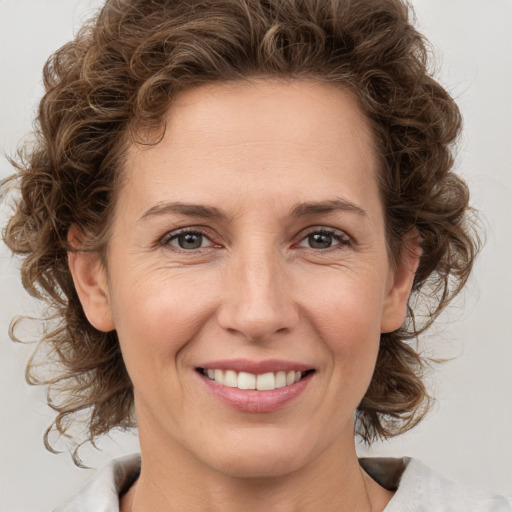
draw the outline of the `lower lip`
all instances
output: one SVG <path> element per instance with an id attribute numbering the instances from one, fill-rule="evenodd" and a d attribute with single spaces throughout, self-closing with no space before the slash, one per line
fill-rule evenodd
<path id="1" fill-rule="evenodd" d="M 306 389 L 314 373 L 311 373 L 302 378 L 301 380 L 291 385 L 267 391 L 247 390 L 225 386 L 205 376 L 201 375 L 200 377 L 212 394 L 221 401 L 234 409 L 245 412 L 258 413 L 264 413 L 277 411 L 296 398 Z"/>

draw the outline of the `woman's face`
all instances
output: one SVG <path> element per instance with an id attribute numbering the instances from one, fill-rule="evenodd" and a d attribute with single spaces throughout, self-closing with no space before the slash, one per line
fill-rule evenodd
<path id="1" fill-rule="evenodd" d="M 108 278 L 101 269 L 78 288 L 90 321 L 101 330 L 116 329 L 133 386 L 142 450 L 162 457 L 169 453 L 199 467 L 239 476 L 273 476 L 293 471 L 353 445 L 353 415 L 371 380 L 382 332 L 396 329 L 402 324 L 412 273 L 390 265 L 386 249 L 383 208 L 376 179 L 377 169 L 368 126 L 351 94 L 327 85 L 305 81 L 282 82 L 259 79 L 253 83 L 219 83 L 196 88 L 180 94 L 170 108 L 164 140 L 152 147 L 130 147 L 116 209 L 108 255 Z"/>

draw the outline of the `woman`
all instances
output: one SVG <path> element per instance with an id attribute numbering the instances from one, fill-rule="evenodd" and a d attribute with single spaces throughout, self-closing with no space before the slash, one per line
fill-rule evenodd
<path id="1" fill-rule="evenodd" d="M 332 2 L 137 2 L 109 1 L 97 21 L 57 53 L 46 69 L 47 93 L 40 107 L 41 138 L 19 170 L 22 198 L 5 234 L 12 251 L 24 254 L 23 280 L 30 292 L 46 295 L 63 323 L 44 339 L 57 357 L 62 373 L 48 381 L 54 392 L 68 392 L 56 407 L 55 429 L 65 434 L 74 415 L 88 408 L 90 441 L 118 426 L 138 425 L 142 464 L 135 458 L 118 462 L 101 473 L 89 488 L 60 510 L 113 510 L 422 510 L 450 504 L 451 510 L 510 510 L 510 503 L 503 498 L 466 492 L 428 472 L 418 461 L 358 461 L 354 446 L 354 430 L 367 441 L 399 434 L 417 424 L 429 406 L 429 397 L 422 382 L 423 360 L 406 341 L 425 330 L 466 281 L 477 246 L 469 223 L 467 189 L 452 172 L 451 145 L 460 128 L 459 111 L 447 93 L 426 72 L 422 37 L 409 25 L 407 8 L 399 2 L 344 3 Z M 426 322 L 414 322 L 412 305 L 426 297 L 430 304 Z"/>

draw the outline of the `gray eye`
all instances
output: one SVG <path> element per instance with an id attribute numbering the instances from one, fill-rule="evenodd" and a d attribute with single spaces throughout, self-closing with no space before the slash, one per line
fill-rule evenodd
<path id="1" fill-rule="evenodd" d="M 307 238 L 310 248 L 321 249 L 331 248 L 333 241 L 333 235 L 326 233 L 311 233 Z"/>
<path id="2" fill-rule="evenodd" d="M 182 249 L 187 250 L 199 249 L 203 246 L 204 236 L 200 233 L 182 233 L 172 238 L 169 243 Z"/>

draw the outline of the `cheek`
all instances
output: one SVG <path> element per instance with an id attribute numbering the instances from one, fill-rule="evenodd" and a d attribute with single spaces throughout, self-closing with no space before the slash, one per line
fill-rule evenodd
<path id="1" fill-rule="evenodd" d="M 119 287 L 114 286 L 113 307 L 114 321 L 128 370 L 134 381 L 138 373 L 146 378 L 150 375 L 158 375 L 163 367 L 175 367 L 182 350 L 204 325 L 215 310 L 215 283 L 201 276 L 200 272 L 195 276 L 175 274 L 171 276 L 168 272 L 142 275 L 135 279 L 119 280 Z M 130 281 L 130 286 L 126 286 L 126 281 Z"/>
<path id="2" fill-rule="evenodd" d="M 360 381 L 365 386 L 364 382 L 369 381 L 373 372 L 379 347 L 380 335 L 379 322 L 363 308 L 359 308 L 350 304 L 349 307 L 334 309 L 330 312 L 330 319 L 326 319 L 318 330 L 330 353 L 333 361 L 333 372 L 344 381 L 346 386 L 359 386 Z"/>
<path id="3" fill-rule="evenodd" d="M 364 394 L 373 374 L 380 342 L 380 321 L 382 309 L 384 283 L 378 284 L 383 279 L 354 280 L 341 278 L 337 280 L 331 278 L 329 287 L 316 287 L 310 290 L 307 303 L 309 306 L 307 315 L 323 346 L 330 354 L 333 378 L 340 382 L 344 390 L 350 389 L 355 401 Z"/>
<path id="4" fill-rule="evenodd" d="M 304 303 L 309 311 L 309 316 L 317 329 L 325 333 L 327 339 L 332 340 L 339 339 L 341 344 L 347 348 L 354 344 L 359 345 L 379 339 L 386 284 L 383 274 L 378 272 L 368 272 L 334 271 L 322 276 L 318 275 L 316 279 L 304 280 L 301 293 Z"/>

